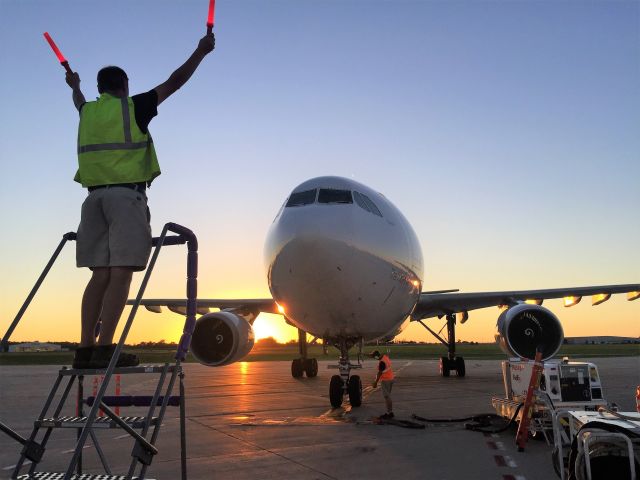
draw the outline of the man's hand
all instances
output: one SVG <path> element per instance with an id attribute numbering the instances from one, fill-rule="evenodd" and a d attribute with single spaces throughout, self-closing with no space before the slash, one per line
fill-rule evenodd
<path id="1" fill-rule="evenodd" d="M 214 49 L 215 45 L 215 39 L 213 33 L 206 35 L 200 39 L 198 45 L 192 54 L 185 63 L 172 73 L 169 79 L 155 88 L 158 98 L 157 104 L 160 105 L 163 101 L 174 93 L 184 85 L 190 78 L 206 55 Z"/>
<path id="2" fill-rule="evenodd" d="M 377 381 L 374 381 L 372 385 L 372 386 L 374 389 L 377 388 Z"/>
<path id="3" fill-rule="evenodd" d="M 72 72 L 74 73 L 66 73 L 65 79 L 67 84 L 73 89 L 79 89 L 80 87 L 80 78 L 78 73 L 76 72 Z"/>
<path id="4" fill-rule="evenodd" d="M 206 55 L 215 49 L 215 38 L 213 33 L 205 35 L 202 39 L 201 37 L 196 50 L 202 54 Z"/>
<path id="5" fill-rule="evenodd" d="M 79 112 L 82 106 L 86 101 L 84 96 L 80 88 L 80 78 L 78 72 L 68 73 L 67 71 L 65 78 L 67 84 L 71 87 L 72 91 L 72 97 L 75 107 Z"/>

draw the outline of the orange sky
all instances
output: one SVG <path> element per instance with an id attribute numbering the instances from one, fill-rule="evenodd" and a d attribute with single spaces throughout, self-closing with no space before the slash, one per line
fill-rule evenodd
<path id="1" fill-rule="evenodd" d="M 558 266 L 555 278 L 549 273 L 554 267 L 526 259 L 515 265 L 506 264 L 491 275 L 480 275 L 484 271 L 492 271 L 492 265 L 500 256 L 478 254 L 473 266 L 477 273 L 469 269 L 461 281 L 455 280 L 461 271 L 445 267 L 448 260 L 454 266 L 456 252 L 442 250 L 441 254 L 433 257 L 433 250 L 425 250 L 425 263 L 435 265 L 423 286 L 427 289 L 460 288 L 463 292 L 589 285 L 579 279 L 582 275 L 600 279 L 602 283 L 618 283 L 615 268 L 600 277 L 590 270 L 590 263 L 581 263 L 580 259 L 568 260 L 578 274 Z M 81 295 L 89 275 L 88 270 L 74 268 L 75 245 L 71 242 L 62 253 L 11 340 L 77 341 L 79 336 L 79 316 Z M 260 237 L 238 241 L 233 251 L 220 258 L 215 247 L 200 249 L 199 294 L 201 298 L 262 298 L 270 297 L 262 266 Z M 556 313 L 562 321 L 567 336 L 610 335 L 640 337 L 640 301 L 628 302 L 625 295 L 613 295 L 610 300 L 593 308 L 590 297 L 585 297 L 580 304 L 569 308 L 563 307 L 562 300 L 548 300 L 544 305 Z M 8 263 L 4 279 L 14 278 L 4 284 L 0 306 L 0 331 L 4 333 L 49 257 L 52 248 L 32 254 L 28 271 L 17 263 Z M 145 296 L 149 298 L 175 298 L 185 294 L 185 247 L 170 247 L 163 250 Z M 179 341 L 185 317 L 167 311 L 160 315 L 141 309 L 129 336 L 128 343 L 160 340 Z M 470 312 L 470 319 L 457 329 L 457 339 L 487 342 L 493 341 L 495 322 L 499 314 L 497 307 Z M 282 343 L 297 338 L 296 330 L 287 325 L 279 315 L 260 314 L 255 324 L 257 338 L 272 336 Z M 412 322 L 398 338 L 431 342 L 436 340 L 421 326 Z M 134 297 L 143 274 L 135 274 L 130 297 Z M 444 322 L 437 319 L 429 319 L 429 325 L 438 331 Z M 24 244 L 13 244 L 13 254 L 19 257 Z M 521 271 L 523 276 L 511 282 L 500 278 L 516 278 Z M 435 268 L 442 268 L 442 274 L 435 274 Z"/>

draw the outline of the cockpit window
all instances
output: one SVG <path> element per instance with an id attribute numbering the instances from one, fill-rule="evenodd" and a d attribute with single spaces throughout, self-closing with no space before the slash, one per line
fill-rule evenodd
<path id="1" fill-rule="evenodd" d="M 292 193 L 287 202 L 286 207 L 300 206 L 314 203 L 316 196 L 316 189 Z"/>
<path id="2" fill-rule="evenodd" d="M 355 191 L 353 193 L 356 202 L 361 208 L 378 216 L 382 217 L 382 213 L 380 211 L 370 198 L 365 195 Z"/>
<path id="3" fill-rule="evenodd" d="M 370 212 L 370 210 L 368 206 L 364 200 L 362 194 L 354 190 L 353 194 L 356 204 L 366 211 Z"/>
<path id="4" fill-rule="evenodd" d="M 378 216 L 382 217 L 382 214 L 378 208 L 371 199 L 367 196 L 363 194 L 361 195 L 369 207 L 370 211 L 374 214 Z"/>
<path id="5" fill-rule="evenodd" d="M 341 204 L 349 204 L 353 203 L 351 191 L 347 190 L 329 189 L 319 189 L 318 201 L 319 203 L 330 204 L 340 203 Z"/>

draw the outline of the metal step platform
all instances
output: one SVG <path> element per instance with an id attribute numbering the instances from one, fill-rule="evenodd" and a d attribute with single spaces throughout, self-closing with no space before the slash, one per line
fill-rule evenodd
<path id="1" fill-rule="evenodd" d="M 32 474 L 20 475 L 17 480 L 65 480 L 65 473 L 50 472 L 35 472 Z M 90 474 L 73 474 L 69 480 L 125 480 L 129 477 L 118 475 Z M 140 477 L 134 477 L 130 480 L 136 480 Z"/>
<path id="2" fill-rule="evenodd" d="M 161 373 L 165 365 L 155 365 L 139 365 L 135 367 L 128 367 L 114 368 L 111 374 L 129 374 L 152 373 Z M 77 376 L 82 375 L 86 376 L 93 375 L 104 375 L 107 369 L 76 369 L 64 366 L 60 371 L 59 374 L 63 376 L 75 375 Z M 168 373 L 172 373 L 176 367 L 176 365 L 169 365 Z"/>
<path id="3" fill-rule="evenodd" d="M 187 480 L 184 374 L 181 364 L 186 358 L 195 326 L 197 307 L 197 239 L 191 230 L 174 223 L 166 223 L 160 236 L 153 239 L 154 251 L 117 345 L 108 366 L 101 369 L 77 369 L 66 367 L 61 368 L 29 437 L 22 436 L 0 421 L 0 431 L 24 446 L 10 478 L 15 479 L 64 480 L 122 480 L 145 479 L 146 472 L 158 451 L 156 444 L 167 406 L 179 407 L 181 465 L 181 479 Z M 142 365 L 134 367 L 116 368 L 117 362 L 147 286 L 161 249 L 165 245 L 185 245 L 188 249 L 187 260 L 186 319 L 173 364 L 153 365 Z M 95 431 L 116 428 L 123 429 L 134 443 L 129 453 L 132 458 L 127 475 L 116 475 L 112 473 Z M 75 446 L 72 457 L 65 472 L 37 472 L 36 468 L 44 458 L 48 441 L 55 430 L 69 428 L 77 430 Z M 119 376 L 116 382 L 116 397 L 107 396 L 106 392 L 113 375 L 126 375 L 130 374 L 154 374 L 159 377 L 152 395 L 119 395 Z M 64 236 L 0 343 L 0 349 L 7 350 L 9 339 L 66 242 L 77 238 L 71 231 Z M 105 474 L 85 474 L 83 470 L 83 447 L 90 436 Z M 146 414 L 135 416 L 119 416 L 119 408 L 146 408 Z M 87 376 L 96 376 L 92 397 L 85 396 L 84 381 Z M 171 395 L 177 382 L 180 395 Z M 70 394 L 75 384 L 77 392 L 74 396 Z M 85 406 L 91 407 L 86 415 Z M 116 406 L 116 411 L 111 410 L 110 406 Z M 178 234 L 170 237 L 169 232 Z M 70 415 L 72 408 L 76 414 Z M 120 438 L 119 444 L 125 445 Z M 22 473 L 23 467 L 28 473 Z"/>
<path id="4" fill-rule="evenodd" d="M 41 428 L 83 428 L 86 426 L 88 417 L 66 416 L 55 418 L 47 418 L 35 421 L 34 426 Z M 142 416 L 122 416 L 120 419 L 132 428 L 137 429 L 142 428 L 146 425 L 147 418 Z M 108 417 L 99 417 L 94 420 L 92 428 L 97 429 L 109 429 L 120 428 L 120 426 Z M 154 416 L 151 420 L 150 425 L 155 426 L 159 418 Z"/>

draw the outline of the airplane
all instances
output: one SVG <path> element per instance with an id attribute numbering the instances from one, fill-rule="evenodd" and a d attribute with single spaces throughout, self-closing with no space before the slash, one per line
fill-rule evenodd
<path id="1" fill-rule="evenodd" d="M 542 305 L 544 299 L 565 298 L 565 306 L 575 305 L 584 296 L 593 295 L 593 306 L 609 299 L 612 294 L 627 293 L 628 300 L 640 299 L 640 284 L 615 285 L 499 292 L 461 293 L 456 290 L 422 291 L 424 276 L 422 251 L 416 234 L 404 215 L 382 194 L 354 180 L 333 176 L 324 176 L 308 180 L 295 187 L 276 215 L 265 241 L 264 256 L 271 299 L 197 299 L 198 314 L 190 349 L 198 361 L 209 366 L 220 366 L 239 361 L 249 353 L 254 343 L 252 324 L 260 312 L 281 314 L 290 325 L 298 328 L 300 357 L 291 362 L 292 377 L 315 377 L 318 372 L 318 361 L 307 356 L 307 333 L 340 351 L 336 374 L 330 379 L 329 394 L 331 406 L 338 408 L 347 395 L 351 405 L 356 407 L 362 404 L 362 381 L 350 371 L 361 367 L 360 356 L 364 342 L 394 338 L 409 321 L 418 322 L 447 347 L 447 355 L 440 358 L 440 375 L 448 377 L 454 370 L 458 376 L 465 376 L 465 361 L 455 350 L 455 325 L 466 321 L 470 310 L 496 306 L 504 307 L 498 318 L 496 339 L 506 354 L 533 360 L 538 347 L 545 360 L 556 354 L 564 339 L 562 326 L 557 316 Z M 143 299 L 140 304 L 159 314 L 164 306 L 177 313 L 185 314 L 186 299 Z M 446 340 L 423 321 L 435 318 L 446 318 L 447 336 Z M 358 363 L 350 362 L 349 352 L 356 345 L 358 349 Z"/>

